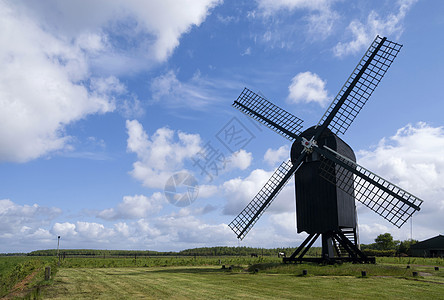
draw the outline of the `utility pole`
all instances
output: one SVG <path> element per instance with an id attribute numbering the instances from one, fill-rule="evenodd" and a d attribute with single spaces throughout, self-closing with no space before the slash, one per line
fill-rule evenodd
<path id="1" fill-rule="evenodd" d="M 60 263 L 60 259 L 59 250 L 59 246 L 60 236 L 58 236 L 58 240 L 57 251 L 57 256 L 59 260 L 59 265 Z"/>

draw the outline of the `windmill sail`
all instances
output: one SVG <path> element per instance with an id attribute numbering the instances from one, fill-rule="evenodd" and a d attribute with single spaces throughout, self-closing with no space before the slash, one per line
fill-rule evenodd
<path id="1" fill-rule="evenodd" d="M 423 201 L 411 194 L 368 170 L 336 152 L 328 147 L 324 146 L 325 151 L 318 148 L 314 150 L 321 152 L 325 158 L 320 166 L 320 176 L 356 198 L 356 199 L 399 228 L 404 224 L 413 213 L 420 210 L 420 206 Z M 354 176 L 354 186 L 349 184 L 351 175 Z"/>
<path id="2" fill-rule="evenodd" d="M 291 141 L 297 139 L 301 131 L 303 121 L 290 113 L 273 104 L 267 100 L 248 89 L 244 87 L 244 89 L 238 98 L 234 101 L 233 106 L 242 112 L 265 125 Z"/>
<path id="3" fill-rule="evenodd" d="M 400 50 L 402 45 L 377 36 L 366 52 L 325 113 L 317 125 L 323 127 L 322 131 L 327 127 L 335 134 L 341 133 L 344 134 L 365 104 L 391 65 Z"/>
<path id="4" fill-rule="evenodd" d="M 237 237 L 242 240 L 268 207 L 288 181 L 297 168 L 293 166 L 290 160 L 283 162 L 276 170 L 268 181 L 253 199 L 242 211 L 228 226 L 236 233 Z"/>

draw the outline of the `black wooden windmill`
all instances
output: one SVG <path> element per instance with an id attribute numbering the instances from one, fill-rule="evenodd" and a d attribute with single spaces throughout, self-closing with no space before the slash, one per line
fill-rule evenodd
<path id="1" fill-rule="evenodd" d="M 262 97 L 245 88 L 233 106 L 293 142 L 289 160 L 282 163 L 264 186 L 247 206 L 229 225 L 239 239 L 243 239 L 291 177 L 295 173 L 297 224 L 298 233 L 305 231 L 310 235 L 290 257 L 284 258 L 284 262 L 311 261 L 325 261 L 332 262 L 340 260 L 358 262 L 374 262 L 374 257 L 368 257 L 359 250 L 357 232 L 356 199 L 396 226 L 401 227 L 413 213 L 420 210 L 421 200 L 402 189 L 357 164 L 353 150 L 337 134 L 344 134 L 366 102 L 396 57 L 402 45 L 377 36 L 328 109 L 317 125 L 302 131 L 302 120 L 273 104 Z M 305 258 L 303 257 L 319 236 L 322 236 L 322 258 Z"/>

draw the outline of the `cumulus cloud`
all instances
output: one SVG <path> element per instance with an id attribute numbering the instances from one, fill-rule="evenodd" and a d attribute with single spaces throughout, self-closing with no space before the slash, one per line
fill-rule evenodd
<path id="1" fill-rule="evenodd" d="M 2 124 L 0 131 L 0 160 L 7 161 L 24 162 L 46 154 L 52 151 L 67 147 L 70 137 L 64 134 L 64 127 L 69 124 L 85 117 L 90 114 L 103 113 L 114 110 L 114 104 L 108 95 L 111 91 L 107 90 L 105 86 L 100 89 L 79 83 L 88 79 L 89 74 L 85 54 L 76 46 L 62 39 L 52 36 L 42 29 L 31 19 L 15 11 L 4 2 L 0 2 L 0 27 L 9 29 L 0 31 L 0 59 L 2 66 L 2 71 L 0 75 L 0 117 Z"/>
<path id="2" fill-rule="evenodd" d="M 173 0 L 160 2 L 152 1 L 83 1 L 65 2 L 45 0 L 38 2 L 0 1 L 0 27 L 6 30 L 0 31 L 0 60 L 2 67 L 0 78 L 0 118 L 3 122 L 0 131 L 0 161 L 25 162 L 59 150 L 72 150 L 71 138 L 65 131 L 66 126 L 90 115 L 118 111 L 127 116 L 137 116 L 142 111 L 139 99 L 127 92 L 125 87 L 113 74 L 132 73 L 167 59 L 178 45 L 180 36 L 203 22 L 210 11 L 219 1 L 210 0 L 192 1 L 186 5 Z M 119 42 L 123 37 L 128 43 Z"/>
<path id="3" fill-rule="evenodd" d="M 353 37 L 351 41 L 343 43 L 341 42 L 336 45 L 333 50 L 336 56 L 344 56 L 350 54 L 354 54 L 366 48 L 377 35 L 384 36 L 392 36 L 399 37 L 403 31 L 403 20 L 410 9 L 417 0 L 398 0 L 399 9 L 398 12 L 394 14 L 392 13 L 388 14 L 385 18 L 381 17 L 377 12 L 373 11 L 369 13 L 365 24 L 358 20 L 354 20 L 349 24 L 347 29 Z"/>
<path id="4" fill-rule="evenodd" d="M 110 228 L 106 228 L 103 224 L 92 222 L 77 221 L 76 224 L 76 230 L 79 234 L 85 238 L 90 239 L 98 239 L 104 241 L 106 241 L 108 237 L 112 236 L 113 232 Z"/>
<path id="5" fill-rule="evenodd" d="M 78 234 L 76 230 L 76 225 L 68 222 L 60 223 L 59 224 L 58 222 L 53 225 L 52 231 L 55 235 L 59 236 L 63 236 L 63 238 L 72 237 L 77 235 Z"/>
<path id="6" fill-rule="evenodd" d="M 186 243 L 192 243 L 199 246 L 212 245 L 218 244 L 222 240 L 226 240 L 232 237 L 230 230 L 226 224 L 209 224 L 189 214 L 190 210 L 184 209 L 178 213 L 160 217 L 155 220 L 155 226 L 168 240 L 179 244 Z"/>
<path id="7" fill-rule="evenodd" d="M 327 105 L 330 101 L 327 90 L 325 89 L 326 81 L 322 80 L 317 74 L 313 73 L 306 71 L 308 72 L 302 72 L 294 76 L 289 87 L 289 94 L 287 100 L 292 103 L 306 103 L 313 102 L 317 103 L 323 107 Z"/>
<path id="8" fill-rule="evenodd" d="M 421 122 L 414 125 L 410 124 L 398 130 L 394 136 L 382 139 L 374 150 L 362 150 L 357 153 L 359 163 L 372 170 L 377 171 L 389 180 L 400 185 L 410 191 L 427 196 L 438 191 L 443 191 L 442 178 L 444 171 L 444 127 L 433 127 L 425 123 Z M 444 208 L 444 202 L 439 206 Z"/>
<path id="9" fill-rule="evenodd" d="M 248 168 L 250 166 L 253 159 L 252 154 L 251 152 L 248 152 L 243 149 L 240 150 L 235 152 L 227 159 L 227 170 L 237 169 L 244 170 Z"/>
<path id="10" fill-rule="evenodd" d="M 199 185 L 199 192 L 198 197 L 201 198 L 209 198 L 215 195 L 218 191 L 218 187 L 214 185 Z"/>
<path id="11" fill-rule="evenodd" d="M 127 196 L 123 197 L 123 201 L 114 208 L 105 209 L 98 213 L 97 217 L 107 220 L 126 219 L 133 219 L 146 217 L 148 215 L 152 215 L 160 211 L 165 200 L 161 193 L 157 192 L 152 195 L 151 197 L 147 197 L 143 195 Z"/>
<path id="12" fill-rule="evenodd" d="M 58 35 L 64 35 L 71 39 L 75 37 L 82 40 L 89 48 L 98 52 L 94 58 L 96 64 L 104 68 L 110 65 L 120 68 L 129 68 L 125 71 L 131 71 L 131 68 L 140 68 L 140 64 L 146 68 L 146 60 L 160 62 L 165 61 L 179 44 L 180 36 L 191 30 L 193 26 L 200 26 L 213 8 L 220 4 L 220 0 L 179 1 L 175 0 L 157 1 L 120 0 L 113 1 L 99 0 L 90 1 L 84 0 L 71 2 L 48 0 L 44 0 L 37 3 L 27 3 L 28 8 L 48 30 Z M 126 39 L 132 46 L 128 48 L 120 43 L 119 39 Z M 115 27 L 119 27 L 119 32 L 113 31 Z"/>
<path id="13" fill-rule="evenodd" d="M 63 213 L 59 208 L 51 207 L 43 207 L 36 204 L 30 205 L 20 205 L 8 199 L 2 199 L 0 202 L 0 252 L 15 252 L 22 251 L 25 249 L 32 249 L 36 247 L 35 243 L 50 243 L 54 236 L 46 229 L 53 220 Z"/>
<path id="14" fill-rule="evenodd" d="M 144 186 L 155 188 L 163 188 L 169 177 L 175 172 L 180 171 L 184 164 L 184 159 L 189 159 L 196 155 L 201 149 L 201 140 L 199 134 L 189 134 L 182 132 L 176 132 L 167 128 L 159 128 L 150 138 L 145 131 L 142 126 L 137 120 L 127 121 L 126 124 L 128 134 L 127 149 L 130 152 L 136 153 L 138 160 L 133 165 L 132 176 L 143 183 Z"/>
<path id="15" fill-rule="evenodd" d="M 34 228 L 46 225 L 52 220 L 59 216 L 62 212 L 59 208 L 51 207 L 42 207 L 36 204 L 30 205 L 19 205 L 8 199 L 2 199 L 0 202 L 0 236 L 12 236 L 20 231 L 29 232 L 33 228 Z"/>
<path id="16" fill-rule="evenodd" d="M 288 211 L 286 212 L 278 213 L 271 215 L 269 219 L 271 223 L 277 232 L 286 237 L 286 239 L 294 239 L 296 232 L 297 234 L 296 225 L 296 213 L 294 209 L 288 209 Z"/>
<path id="17" fill-rule="evenodd" d="M 357 151 L 358 163 L 420 198 L 424 201 L 419 212 L 414 215 L 414 223 L 421 227 L 423 231 L 432 234 L 439 234 L 436 229 L 444 226 L 442 215 L 444 211 L 444 201 L 443 197 L 444 189 L 442 183 L 444 176 L 444 127 L 434 127 L 425 123 L 420 123 L 413 125 L 408 125 L 398 130 L 394 136 L 382 139 L 374 149 Z M 409 229 L 407 223 L 399 230 L 384 221 L 369 210 L 359 205 L 358 209 L 364 229 L 369 233 L 373 233 L 368 230 L 377 219 L 382 224 L 389 226 L 390 230 L 401 238 L 409 237 Z"/>
<path id="18" fill-rule="evenodd" d="M 76 245 L 80 243 L 88 243 L 89 247 L 101 248 L 126 249 L 152 249 L 169 251 L 174 250 L 182 250 L 191 246 L 199 246 L 220 245 L 220 242 L 228 240 L 232 238 L 230 230 L 226 224 L 209 224 L 202 220 L 191 214 L 192 210 L 186 208 L 181 210 L 177 213 L 149 218 L 143 218 L 130 222 L 123 221 L 108 225 L 95 222 L 84 222 L 79 221 L 72 223 L 68 222 L 62 223 L 55 223 L 50 232 L 55 235 L 60 235 L 65 246 Z"/>
<path id="19" fill-rule="evenodd" d="M 271 166 L 275 166 L 283 161 L 288 159 L 290 154 L 289 145 L 285 145 L 275 150 L 270 148 L 268 149 L 267 150 L 264 156 L 264 161 Z"/>
<path id="20" fill-rule="evenodd" d="M 28 206 L 18 205 L 9 200 L 0 200 L 0 252 L 14 252 L 53 248 L 57 247 L 57 236 L 61 236 L 61 247 L 65 248 L 82 247 L 88 248 L 129 249 L 150 249 L 162 251 L 181 250 L 192 247 L 226 245 L 237 245 L 235 237 L 225 223 L 214 220 L 209 221 L 205 219 L 207 213 L 216 210 L 215 206 L 209 205 L 196 209 L 185 208 L 176 213 L 172 213 L 168 215 L 144 217 L 131 221 L 121 221 L 109 224 L 91 221 L 74 221 L 56 222 L 51 226 L 49 221 L 53 220 L 61 212 L 57 209 L 42 208 L 38 205 Z M 131 217 L 138 214 L 130 211 Z M 113 212 L 118 212 L 119 204 Z"/>
<path id="21" fill-rule="evenodd" d="M 108 244 L 109 239 L 111 239 L 116 236 L 118 231 L 114 228 L 107 228 L 102 224 L 94 222 L 78 221 L 74 223 L 67 222 L 61 223 L 55 223 L 50 231 L 55 235 L 61 236 L 61 238 L 69 243 L 68 241 L 86 242 L 90 242 Z"/>
<path id="22" fill-rule="evenodd" d="M 224 193 L 224 197 L 227 201 L 223 211 L 224 214 L 234 215 L 239 213 L 253 198 L 258 192 L 270 177 L 272 173 L 261 169 L 254 169 L 250 174 L 250 175 L 243 179 L 239 177 L 227 181 L 222 184 L 222 188 Z"/>
<path id="23" fill-rule="evenodd" d="M 381 224 L 381 222 L 375 222 L 371 219 L 359 218 L 358 226 L 360 243 L 364 244 L 368 244 L 373 243 L 375 238 L 380 234 L 389 232 L 392 230 L 392 226 L 385 224 Z"/>

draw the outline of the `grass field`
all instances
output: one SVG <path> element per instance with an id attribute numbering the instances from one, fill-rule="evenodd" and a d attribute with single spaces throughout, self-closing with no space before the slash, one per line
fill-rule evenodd
<path id="1" fill-rule="evenodd" d="M 14 257 L 0 256 L 0 298 L 10 293 L 18 283 L 23 282 L 26 278 L 32 285 L 44 279 L 44 275 L 43 270 L 45 266 L 55 265 L 56 259 L 53 257 L 32 257 L 20 256 Z M 33 274 L 32 278 L 29 277 Z"/>
<path id="2" fill-rule="evenodd" d="M 299 268 L 306 267 L 309 275 L 312 271 L 311 266 L 287 266 L 285 272 L 281 272 L 276 269 L 254 273 L 238 270 L 223 270 L 219 267 L 213 266 L 201 266 L 199 267 L 163 267 L 141 268 L 93 268 L 61 269 L 56 278 L 53 285 L 47 288 L 44 293 L 46 299 L 168 299 L 237 299 L 241 298 L 256 299 L 292 299 L 296 298 L 363 299 L 387 298 L 392 299 L 442 299 L 444 295 L 444 281 L 442 277 L 430 275 L 428 280 L 406 276 L 371 276 L 364 278 L 359 276 L 341 275 L 329 275 L 325 276 L 315 275 L 301 276 Z M 342 266 L 335 269 L 343 269 Z"/>
<path id="3" fill-rule="evenodd" d="M 42 282 L 34 283 L 34 291 L 27 296 L 37 296 L 42 299 L 234 299 L 242 298 L 251 299 L 293 299 L 297 298 L 312 299 L 373 299 L 378 298 L 401 299 L 444 299 L 444 266 L 436 271 L 433 266 L 443 266 L 443 259 L 403 258 L 381 258 L 376 265 L 368 265 L 348 264 L 325 266 L 313 264 L 284 265 L 280 263 L 281 259 L 273 257 L 254 258 L 246 257 L 142 257 L 137 259 L 131 258 L 68 258 L 62 262 L 53 280 L 42 285 Z M 367 271 L 367 277 L 361 277 L 361 270 Z M 304 269 L 309 273 L 305 276 L 301 276 Z M 419 276 L 412 276 L 413 271 L 418 272 Z M 222 269 L 221 264 L 225 264 L 226 268 Z"/>

